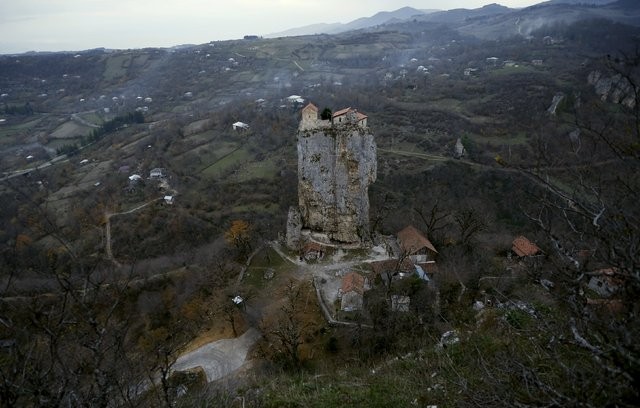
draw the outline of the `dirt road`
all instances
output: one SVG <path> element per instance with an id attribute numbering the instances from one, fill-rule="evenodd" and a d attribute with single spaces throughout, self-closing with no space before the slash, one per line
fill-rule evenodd
<path id="1" fill-rule="evenodd" d="M 217 380 L 231 373 L 241 367 L 245 362 L 248 351 L 257 341 L 261 336 L 260 332 L 256 329 L 250 328 L 241 336 L 236 338 L 219 340 L 205 345 L 197 349 L 178 358 L 173 368 L 174 371 L 182 371 L 198 367 L 202 367 L 206 375 L 208 383 Z"/>

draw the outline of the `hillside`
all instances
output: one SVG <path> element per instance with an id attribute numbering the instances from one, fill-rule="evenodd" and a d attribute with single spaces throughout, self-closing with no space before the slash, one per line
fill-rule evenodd
<path id="1" fill-rule="evenodd" d="M 607 406 L 633 406 L 638 397 L 638 228 L 638 78 L 636 10 L 627 1 L 601 7 L 552 4 L 514 10 L 495 5 L 476 10 L 455 10 L 416 17 L 412 8 L 403 15 L 383 14 L 344 33 L 225 41 L 166 49 L 110 50 L 0 56 L 0 196 L 3 202 L 0 226 L 0 406 L 64 405 L 143 406 Z M 298 127 L 302 108 L 310 102 L 330 115 L 349 106 L 366 115 L 377 156 L 377 174 L 369 188 L 370 241 L 358 247 L 337 243 L 286 250 L 284 243 L 289 208 L 299 204 Z M 426 236 L 428 252 L 412 253 L 399 237 L 409 224 Z M 361 310 L 342 308 L 346 276 L 362 284 Z M 341 149 L 341 164 L 359 171 L 346 149 Z M 210 347 L 210 358 L 188 362 L 205 347 Z M 317 155 L 318 169 L 333 158 Z M 341 141 L 329 130 L 323 138 Z"/>

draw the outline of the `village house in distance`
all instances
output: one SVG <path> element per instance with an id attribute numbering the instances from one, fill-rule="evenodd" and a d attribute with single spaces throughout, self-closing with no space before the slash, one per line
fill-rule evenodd
<path id="1" fill-rule="evenodd" d="M 310 103 L 302 109 L 297 138 L 298 166 L 298 206 L 290 208 L 287 226 L 287 246 L 294 250 L 298 250 L 308 241 L 347 244 L 358 246 L 369 241 L 369 207 L 368 188 L 376 180 L 377 164 L 375 140 L 367 125 L 367 116 L 353 108 L 339 110 L 326 119 L 319 118 L 317 106 Z"/>

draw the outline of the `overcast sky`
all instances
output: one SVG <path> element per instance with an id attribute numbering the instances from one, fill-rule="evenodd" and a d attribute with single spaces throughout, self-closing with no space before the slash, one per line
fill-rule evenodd
<path id="1" fill-rule="evenodd" d="M 234 39 L 249 34 L 264 35 L 314 23 L 346 23 L 360 17 L 368 17 L 380 11 L 391 11 L 406 6 L 422 9 L 478 8 L 494 0 L 314 0 L 308 1 L 300 0 L 132 0 L 0 0 L 0 54 L 34 51 L 81 50 L 100 47 L 117 48 L 165 47 L 182 44 L 199 44 L 214 40 Z M 523 7 L 538 3 L 544 0 L 502 0 L 500 4 L 510 7 Z"/>

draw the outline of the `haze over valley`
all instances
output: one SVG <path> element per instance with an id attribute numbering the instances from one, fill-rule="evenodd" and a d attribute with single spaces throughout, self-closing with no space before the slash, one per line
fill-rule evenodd
<path id="1" fill-rule="evenodd" d="M 133 27 L 124 7 L 105 14 L 100 1 L 74 9 L 66 6 L 3 5 L 0 71 L 0 406 L 207 406 L 246 407 L 441 406 L 634 406 L 638 398 L 638 322 L 640 190 L 639 62 L 640 6 L 636 1 L 551 1 L 538 3 L 444 5 L 420 0 L 394 10 L 386 1 L 344 6 L 342 15 L 316 12 L 316 5 L 266 9 L 253 1 L 238 1 L 237 10 L 221 5 L 200 43 L 183 40 L 180 22 L 188 11 L 175 12 L 176 27 L 164 26 L 162 44 L 104 42 L 106 37 L 63 39 L 63 31 L 52 30 L 50 45 L 39 35 L 20 37 L 30 22 L 83 16 L 85 26 L 112 14 L 123 20 L 112 40 L 129 37 L 147 41 L 145 24 Z M 157 23 L 173 9 L 159 4 L 146 18 Z M 141 4 L 127 9 L 135 16 Z"/>

